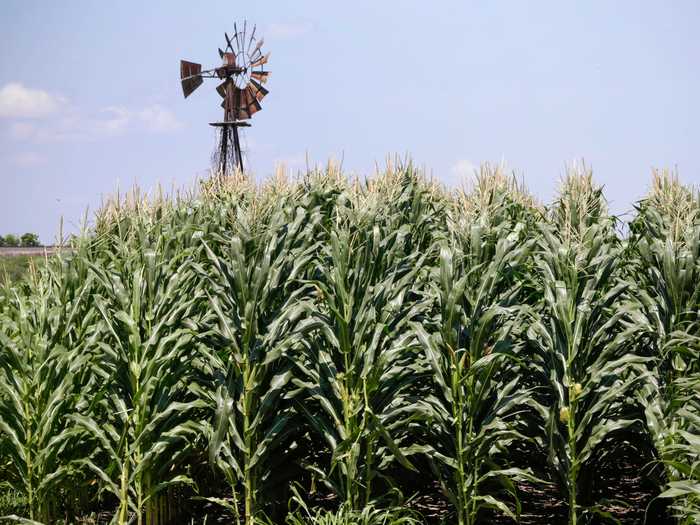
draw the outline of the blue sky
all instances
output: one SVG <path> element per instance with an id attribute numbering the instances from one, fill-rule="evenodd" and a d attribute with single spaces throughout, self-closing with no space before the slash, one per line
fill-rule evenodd
<path id="1" fill-rule="evenodd" d="M 481 161 L 504 162 L 523 177 L 530 190 L 544 202 L 550 201 L 566 164 L 582 157 L 591 165 L 615 212 L 624 213 L 647 191 L 652 167 L 677 167 L 684 183 L 700 184 L 700 3 L 693 1 L 655 2 L 616 1 L 450 2 L 401 1 L 188 2 L 47 2 L 4 0 L 0 28 L 0 233 L 37 231 L 44 242 L 52 242 L 62 216 L 68 231 L 76 229 L 86 209 L 94 210 L 105 196 L 138 183 L 142 188 L 186 186 L 207 170 L 216 138 L 207 123 L 221 117 L 213 82 L 183 101 L 178 79 L 180 57 L 215 66 L 224 31 L 232 32 L 233 22 L 244 19 L 256 23 L 271 57 L 270 93 L 245 136 L 249 166 L 257 177 L 268 176 L 281 161 L 294 170 L 304 168 L 307 155 L 313 164 L 342 158 L 345 171 L 366 175 L 389 154 L 408 154 L 443 182 L 457 186 Z"/>

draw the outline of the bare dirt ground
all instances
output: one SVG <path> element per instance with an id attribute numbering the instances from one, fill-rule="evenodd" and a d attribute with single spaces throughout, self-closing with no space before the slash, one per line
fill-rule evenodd
<path id="1" fill-rule="evenodd" d="M 49 246 L 42 247 L 0 247 L 0 257 L 25 256 L 41 256 L 45 254 L 52 255 L 61 251 L 69 251 L 70 249 L 65 247 Z"/>

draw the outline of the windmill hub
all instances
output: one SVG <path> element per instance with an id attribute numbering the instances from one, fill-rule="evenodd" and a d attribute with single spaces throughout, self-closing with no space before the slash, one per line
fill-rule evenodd
<path id="1" fill-rule="evenodd" d="M 226 48 L 218 50 L 223 65 L 203 71 L 201 64 L 182 60 L 180 73 L 183 92 L 185 99 L 202 84 L 204 78 L 216 78 L 223 81 L 215 88 L 222 99 L 221 107 L 225 110 L 223 121 L 210 124 L 221 129 L 220 142 L 217 152 L 218 171 L 221 176 L 226 175 L 227 169 L 235 163 L 234 169 L 243 170 L 242 158 L 238 128 L 251 126 L 247 121 L 262 108 L 260 103 L 269 91 L 263 86 L 271 73 L 264 68 L 269 59 L 269 54 L 263 55 L 262 51 L 263 39 L 257 40 L 255 36 L 255 25 L 248 36 L 246 22 L 241 30 L 234 24 L 234 34 L 232 38 L 225 32 Z M 228 145 L 233 144 L 233 153 Z M 227 162 L 230 155 L 233 162 Z"/>

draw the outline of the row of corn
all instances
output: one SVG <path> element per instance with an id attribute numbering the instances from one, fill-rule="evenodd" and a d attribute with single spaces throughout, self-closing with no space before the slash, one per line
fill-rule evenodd
<path id="1" fill-rule="evenodd" d="M 450 191 L 426 179 L 408 162 L 368 180 L 347 180 L 333 165 L 291 181 L 279 177 L 259 186 L 242 177 L 208 181 L 191 193 L 145 198 L 135 192 L 108 202 L 72 247 L 21 282 L 0 292 L 0 489 L 21 495 L 23 515 L 6 518 L 27 523 L 68 523 L 96 509 L 108 510 L 113 523 L 163 524 L 181 522 L 183 507 L 219 505 L 234 523 L 417 523 L 422 517 L 399 508 L 416 490 L 447 502 L 445 523 L 486 523 L 496 515 L 521 521 L 524 486 L 551 493 L 571 525 L 616 519 L 618 509 L 666 513 L 682 524 L 700 520 L 700 197 L 669 172 L 655 172 L 649 193 L 624 220 L 610 215 L 602 192 L 585 168 L 571 169 L 551 206 L 540 206 L 517 181 L 486 165 L 467 190 Z M 620 468 L 635 457 L 642 482 L 653 487 L 651 500 L 612 501 L 600 495 L 611 481 L 602 473 Z"/>

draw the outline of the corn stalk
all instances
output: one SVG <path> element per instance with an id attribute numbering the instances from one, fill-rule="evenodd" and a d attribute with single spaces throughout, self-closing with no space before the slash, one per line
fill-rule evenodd
<path id="1" fill-rule="evenodd" d="M 503 452 L 511 442 L 524 438 L 507 419 L 529 399 L 530 391 L 519 387 L 518 378 L 504 376 L 504 367 L 517 361 L 507 326 L 516 317 L 514 308 L 521 291 L 519 284 L 532 244 L 526 237 L 525 224 L 513 222 L 520 214 L 505 191 L 481 178 L 474 216 L 457 215 L 452 219 L 449 237 L 441 245 L 438 265 L 433 269 L 430 280 L 431 316 L 414 326 L 432 373 L 433 383 L 430 395 L 426 398 L 428 443 L 422 447 L 456 511 L 457 524 L 468 525 L 476 523 L 481 509 L 494 508 L 516 520 L 519 507 L 514 481 L 534 478 L 529 472 L 504 465 Z M 499 496 L 497 486 L 515 502 L 515 511 Z"/>
<path id="2" fill-rule="evenodd" d="M 253 524 L 264 506 L 259 503 L 267 485 L 285 477 L 278 469 L 272 477 L 268 457 L 277 450 L 282 460 L 285 451 L 277 449 L 285 442 L 294 413 L 289 402 L 292 396 L 286 388 L 292 376 L 292 366 L 286 354 L 295 341 L 294 329 L 302 310 L 298 297 L 304 291 L 297 283 L 304 276 L 315 247 L 314 231 L 320 218 L 318 210 L 285 206 L 283 201 L 271 210 L 261 212 L 253 207 L 237 209 L 230 231 L 203 240 L 207 255 L 209 294 L 213 315 L 205 321 L 211 333 L 208 358 L 212 379 L 210 397 L 215 409 L 215 418 L 209 433 L 209 460 L 224 474 L 231 490 L 230 507 L 238 523 L 243 515 L 246 525 Z M 285 469 L 281 461 L 278 468 Z M 243 505 L 239 506 L 240 493 Z"/>
<path id="3" fill-rule="evenodd" d="M 86 356 L 83 352 L 94 332 L 95 314 L 87 308 L 93 280 L 86 275 L 84 266 L 76 265 L 62 268 L 61 261 L 54 261 L 41 277 L 36 276 L 20 290 L 5 290 L 10 298 L 6 307 L 0 315 L 0 450 L 10 461 L 6 472 L 10 486 L 26 497 L 30 520 L 48 522 L 55 518 L 60 502 L 61 493 L 67 494 L 65 482 L 79 470 L 74 461 L 81 451 L 75 439 L 75 429 L 67 418 L 80 402 L 80 389 L 88 384 L 84 371 Z"/>
<path id="4" fill-rule="evenodd" d="M 637 433 L 638 413 L 635 394 L 650 358 L 635 354 L 630 335 L 633 310 L 624 299 L 630 285 L 620 277 L 621 248 L 612 230 L 613 221 L 605 216 L 601 192 L 592 186 L 590 177 L 573 177 L 565 182 L 561 198 L 554 211 L 555 222 L 553 226 L 543 225 L 536 255 L 539 279 L 545 295 L 528 331 L 533 360 L 529 370 L 546 388 L 548 393 L 541 409 L 543 432 L 548 448 L 548 457 L 554 479 L 567 499 L 570 525 L 590 519 L 593 514 L 607 515 L 604 509 L 591 499 L 591 484 L 595 479 L 596 466 L 614 454 L 615 447 L 623 444 L 625 432 Z"/>
<path id="5" fill-rule="evenodd" d="M 194 370 L 192 363 L 195 355 L 193 330 L 203 296 L 189 261 L 194 254 L 184 247 L 175 255 L 167 238 L 161 238 L 155 246 L 142 245 L 140 250 L 131 250 L 128 243 L 123 243 L 120 250 L 110 255 L 103 253 L 99 264 L 89 263 L 99 287 L 92 299 L 100 318 L 101 339 L 95 343 L 91 372 L 100 386 L 88 396 L 89 405 L 70 418 L 84 431 L 84 438 L 96 447 L 80 461 L 97 476 L 102 488 L 116 496 L 119 504 L 113 521 L 122 525 L 130 521 L 130 516 L 135 515 L 137 523 L 154 523 L 158 514 L 156 497 L 172 486 L 191 482 L 181 465 L 189 454 L 192 440 L 202 428 L 194 415 L 205 406 L 191 386 Z M 144 243 L 148 242 L 145 227 L 137 238 Z"/>
<path id="6" fill-rule="evenodd" d="M 696 466 L 700 453 L 697 436 L 700 432 L 698 413 L 698 380 L 700 372 L 696 356 L 700 348 L 700 287 L 700 198 L 691 190 L 681 185 L 670 172 L 655 173 L 651 194 L 638 205 L 638 214 L 630 226 L 632 232 L 630 244 L 632 266 L 629 271 L 636 284 L 635 293 L 638 315 L 635 321 L 635 337 L 640 347 L 645 349 L 654 359 L 654 365 L 639 398 L 645 407 L 647 428 L 665 471 L 660 484 L 666 484 L 663 498 L 673 498 L 676 512 L 682 521 L 690 523 L 697 519 L 700 511 L 700 478 Z"/>
<path id="7" fill-rule="evenodd" d="M 414 391 L 415 385 L 426 369 L 416 358 L 416 343 L 410 325 L 421 310 L 421 302 L 416 294 L 418 278 L 427 253 L 417 248 L 431 242 L 425 234 L 433 216 L 427 196 L 409 171 L 402 171 L 386 187 L 370 188 L 356 195 L 357 203 L 340 209 L 327 241 L 321 248 L 312 285 L 315 290 L 314 300 L 308 304 L 303 330 L 316 334 L 295 358 L 296 376 L 294 382 L 305 389 L 306 397 L 297 405 L 331 453 L 330 465 L 309 465 L 325 484 L 338 495 L 348 509 L 356 510 L 373 501 L 374 481 L 379 477 L 388 482 L 384 469 L 394 460 L 406 468 L 415 470 L 403 441 L 407 426 L 416 416 L 417 398 Z"/>

